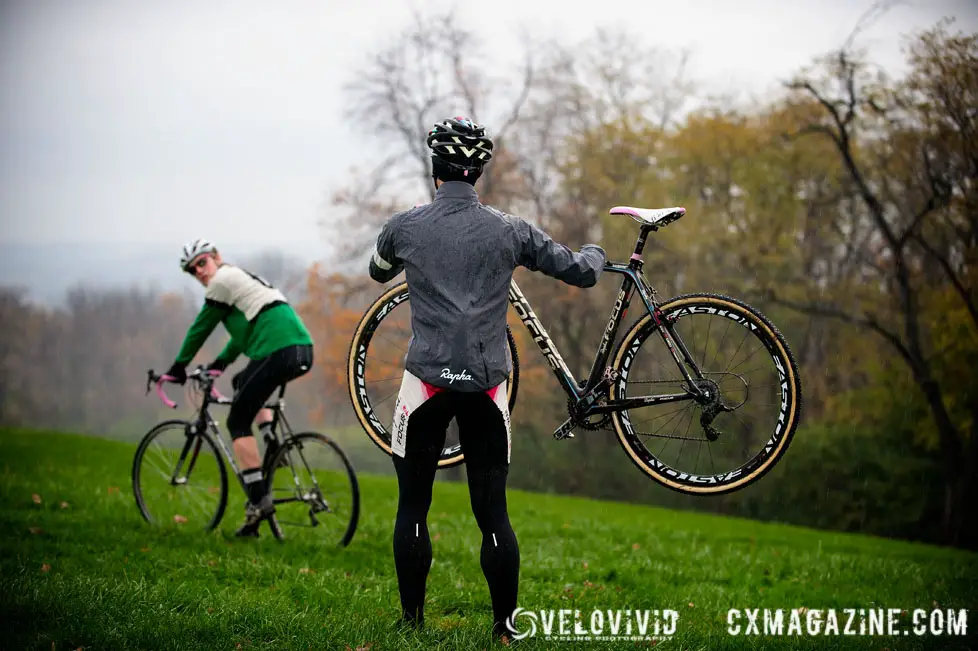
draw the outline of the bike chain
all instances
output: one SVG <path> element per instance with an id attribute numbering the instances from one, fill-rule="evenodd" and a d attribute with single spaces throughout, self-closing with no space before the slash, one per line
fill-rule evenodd
<path id="1" fill-rule="evenodd" d="M 575 422 L 575 426 L 587 431 L 597 431 L 601 430 L 615 432 L 614 428 L 606 426 L 611 422 L 611 413 L 602 414 L 600 419 L 596 423 L 586 419 L 582 419 Z M 670 435 L 641 432 L 635 432 L 638 434 L 649 437 L 689 440 L 699 440 L 685 437 Z M 667 383 L 674 384 L 678 382 L 677 380 L 652 380 L 648 381 L 630 381 L 629 384 L 654 384 Z M 573 405 L 573 400 L 567 399 L 568 411 L 572 413 Z"/>

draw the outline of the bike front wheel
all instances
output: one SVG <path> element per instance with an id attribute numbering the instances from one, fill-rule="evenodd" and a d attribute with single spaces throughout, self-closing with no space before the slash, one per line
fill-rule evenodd
<path id="1" fill-rule="evenodd" d="M 373 443 L 388 455 L 392 455 L 390 426 L 393 420 L 393 412 L 403 376 L 405 359 L 411 334 L 411 318 L 407 282 L 402 282 L 388 290 L 367 309 L 355 332 L 348 358 L 348 389 L 357 419 Z M 446 443 L 439 457 L 438 468 L 449 468 L 465 462 L 458 437 L 457 424 L 453 418 L 446 435 Z M 519 361 L 515 340 L 508 324 L 506 330 L 510 360 L 512 368 L 507 387 L 509 409 L 511 414 L 515 406 L 519 383 Z"/>
<path id="2" fill-rule="evenodd" d="M 276 509 L 277 526 L 272 529 L 278 539 L 295 535 L 305 535 L 302 531 L 313 531 L 319 539 L 334 542 L 344 548 L 352 539 L 357 527 L 360 510 L 360 498 L 357 476 L 347 457 L 338 444 L 328 437 L 317 433 L 302 433 L 287 438 L 267 464 L 267 484 Z"/>
<path id="3" fill-rule="evenodd" d="M 209 531 L 215 528 L 222 519 L 228 500 L 228 483 L 226 467 L 213 440 L 206 431 L 199 431 L 192 423 L 181 420 L 169 420 L 157 425 L 144 436 L 135 453 L 132 469 L 133 492 L 141 514 L 147 522 L 159 528 Z"/>
<path id="4" fill-rule="evenodd" d="M 649 404 L 612 413 L 612 420 L 619 442 L 634 464 L 654 480 L 678 492 L 698 495 L 726 493 L 746 487 L 768 473 L 785 453 L 799 422 L 802 397 L 797 367 L 788 345 L 778 329 L 758 310 L 736 299 L 710 293 L 680 296 L 661 305 L 661 319 L 646 315 L 633 325 L 619 345 L 612 361 L 617 377 L 609 392 L 611 400 L 650 397 Z M 687 381 L 662 336 L 663 328 L 670 335 L 680 358 L 686 350 L 693 364 L 683 361 L 694 382 Z M 692 394 L 698 390 L 700 397 L 655 403 L 651 396 Z"/>

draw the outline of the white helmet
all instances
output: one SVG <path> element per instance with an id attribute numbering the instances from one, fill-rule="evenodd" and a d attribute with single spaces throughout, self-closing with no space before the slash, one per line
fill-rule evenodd
<path id="1" fill-rule="evenodd" d="M 183 246 L 180 262 L 180 266 L 183 271 L 188 271 L 188 266 L 193 259 L 204 253 L 216 253 L 217 249 L 209 240 L 200 238 L 188 243 Z"/>

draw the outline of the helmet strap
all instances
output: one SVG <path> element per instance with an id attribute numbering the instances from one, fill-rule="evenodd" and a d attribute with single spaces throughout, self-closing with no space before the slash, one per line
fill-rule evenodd
<path id="1" fill-rule="evenodd" d="M 431 159 L 432 163 L 432 177 L 444 181 L 460 181 L 475 185 L 476 181 L 481 177 L 482 170 L 463 167 L 444 160 L 436 155 L 432 155 Z"/>

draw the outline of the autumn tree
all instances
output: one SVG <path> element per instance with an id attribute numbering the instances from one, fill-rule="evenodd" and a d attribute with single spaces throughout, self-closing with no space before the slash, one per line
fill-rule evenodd
<path id="1" fill-rule="evenodd" d="M 170 364 L 197 309 L 185 296 L 161 294 L 141 288 L 109 289 L 75 286 L 68 291 L 62 308 L 37 307 L 9 289 L 0 293 L 0 306 L 4 345 L 0 347 L 0 379 L 9 385 L 9 392 L 5 389 L 0 418 L 5 423 L 112 434 L 132 439 L 141 435 L 163 412 L 159 402 L 144 395 L 146 372 L 151 367 L 161 372 Z M 200 356 L 215 355 L 222 342 L 215 336 Z"/>
<path id="2" fill-rule="evenodd" d="M 978 355 L 978 315 L 975 292 L 975 253 L 978 234 L 976 179 L 978 175 L 978 114 L 978 35 L 950 34 L 948 21 L 918 36 L 909 46 L 910 75 L 898 83 L 890 84 L 850 50 L 840 51 L 790 84 L 799 102 L 817 101 L 821 111 L 801 132 L 831 145 L 856 199 L 845 213 L 833 211 L 820 229 L 841 229 L 850 244 L 851 269 L 843 292 L 837 285 L 832 295 L 793 301 L 773 290 L 771 296 L 803 313 L 840 320 L 873 333 L 888 345 L 908 369 L 929 410 L 943 462 L 945 488 L 942 540 L 950 544 L 976 540 L 975 523 L 967 506 L 975 498 L 978 463 L 978 392 L 972 371 L 961 385 L 942 369 L 960 364 L 971 370 Z"/>

